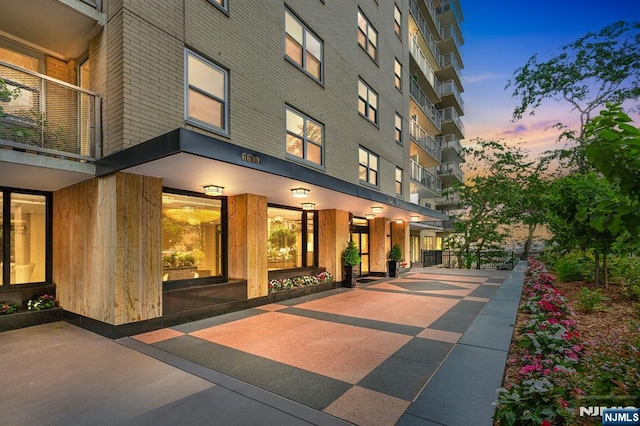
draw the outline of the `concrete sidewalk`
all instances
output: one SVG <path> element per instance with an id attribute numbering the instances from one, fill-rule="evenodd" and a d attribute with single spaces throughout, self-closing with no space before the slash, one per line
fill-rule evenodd
<path id="1" fill-rule="evenodd" d="M 5 384 L 0 389 L 0 411 L 3 421 L 14 424 L 130 424 L 134 425 L 221 424 L 394 424 L 490 425 L 496 388 L 500 386 L 522 285 L 522 267 L 510 274 L 499 271 L 456 271 L 437 269 L 415 269 L 400 279 L 375 280 L 356 289 L 342 289 L 239 312 L 114 341 L 101 337 L 63 322 L 0 333 L 0 364 L 5 372 Z"/>

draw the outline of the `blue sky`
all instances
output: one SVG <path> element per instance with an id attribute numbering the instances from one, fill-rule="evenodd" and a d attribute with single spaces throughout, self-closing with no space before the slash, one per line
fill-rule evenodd
<path id="1" fill-rule="evenodd" d="M 560 147 L 555 142 L 558 133 L 553 130 L 545 130 L 549 125 L 561 121 L 567 124 L 575 124 L 567 104 L 546 103 L 535 114 L 513 124 L 511 118 L 516 102 L 511 96 L 511 89 L 503 90 L 517 68 L 523 65 L 536 52 L 542 61 L 558 54 L 561 47 L 590 32 L 596 32 L 607 25 L 621 20 L 630 21 L 640 21 L 640 0 L 612 0 L 608 2 L 588 0 L 573 0 L 559 1 L 495 0 L 490 2 L 475 0 L 460 0 L 464 17 L 463 34 L 465 43 L 463 47 L 465 114 L 463 118 L 466 130 L 466 144 L 476 137 L 487 139 L 503 139 L 521 143 L 535 155 L 545 150 Z"/>

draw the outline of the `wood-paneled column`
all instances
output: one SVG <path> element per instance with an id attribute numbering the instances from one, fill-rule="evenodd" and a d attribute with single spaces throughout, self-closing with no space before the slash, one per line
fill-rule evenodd
<path id="1" fill-rule="evenodd" d="M 387 236 L 389 233 L 389 225 L 386 218 L 382 217 L 369 220 L 369 245 L 370 267 L 370 272 L 372 275 L 385 276 L 387 272 L 387 254 L 389 250 L 389 240 Z"/>
<path id="2" fill-rule="evenodd" d="M 319 266 L 325 267 L 327 271 L 334 275 L 336 282 L 343 281 L 343 271 L 341 258 L 350 236 L 349 223 L 349 211 L 334 210 L 324 210 L 318 211 L 318 227 L 319 253 Z"/>
<path id="3" fill-rule="evenodd" d="M 392 220 L 391 225 L 391 246 L 398 244 L 400 245 L 402 253 L 402 257 L 404 260 L 408 260 L 410 245 L 410 231 L 409 224 L 405 222 L 399 224 Z"/>
<path id="4" fill-rule="evenodd" d="M 254 298 L 268 295 L 268 282 L 267 263 L 268 259 L 267 214 L 267 197 L 250 194 L 242 194 L 235 196 L 228 197 L 227 207 L 228 211 L 228 274 L 230 279 L 242 279 L 247 280 L 247 298 Z"/>

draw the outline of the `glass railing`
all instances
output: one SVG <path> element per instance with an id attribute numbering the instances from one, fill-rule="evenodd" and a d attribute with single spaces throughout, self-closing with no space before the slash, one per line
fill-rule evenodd
<path id="1" fill-rule="evenodd" d="M 442 165 L 438 167 L 438 176 L 453 176 L 457 178 L 460 182 L 464 182 L 464 174 L 460 167 L 457 163 L 453 162 L 447 162 L 442 164 Z"/>
<path id="2" fill-rule="evenodd" d="M 452 11 L 457 22 L 460 27 L 464 19 L 457 0 L 441 0 L 441 4 L 437 11 L 439 15 L 440 14 L 450 11 Z"/>
<path id="3" fill-rule="evenodd" d="M 454 107 L 448 107 L 440 110 L 442 122 L 447 122 L 452 121 L 458 128 L 461 134 L 464 136 L 465 132 L 464 124 L 463 123 Z"/>
<path id="4" fill-rule="evenodd" d="M 422 184 L 422 186 L 430 190 L 439 194 L 441 192 L 442 184 L 440 179 L 426 170 L 426 169 L 413 160 L 411 160 L 411 179 L 418 182 Z"/>
<path id="5" fill-rule="evenodd" d="M 446 134 L 448 135 L 438 136 L 436 139 L 440 146 L 442 150 L 453 149 L 456 153 L 460 153 L 463 149 L 462 145 L 459 140 L 455 135 L 451 134 Z"/>
<path id="6" fill-rule="evenodd" d="M 441 85 L 434 72 L 432 68 L 429 64 L 418 43 L 416 34 L 411 37 L 410 48 L 410 52 L 414 58 L 420 69 L 422 71 L 426 78 L 434 89 L 438 97 L 441 97 Z"/>
<path id="7" fill-rule="evenodd" d="M 410 135 L 413 140 L 424 150 L 435 159 L 439 162 L 441 162 L 442 154 L 440 146 L 436 139 L 428 134 L 418 124 L 412 117 L 409 121 L 410 127 Z"/>
<path id="8" fill-rule="evenodd" d="M 0 61 L 0 146 L 27 149 L 38 152 L 87 161 L 92 161 L 100 156 L 101 137 L 100 118 L 100 97 L 95 93 L 82 88 Z"/>
<path id="9" fill-rule="evenodd" d="M 412 79 L 410 81 L 410 95 L 414 98 L 415 102 L 419 105 L 423 112 L 433 123 L 438 130 L 442 129 L 441 128 L 442 118 L 440 113 L 435 107 L 428 99 L 417 83 Z"/>
<path id="10" fill-rule="evenodd" d="M 460 198 L 459 194 L 455 193 L 452 193 L 448 195 L 447 196 L 434 199 L 434 203 L 436 206 L 443 205 L 455 205 L 459 203 L 460 202 Z"/>
<path id="11" fill-rule="evenodd" d="M 460 64 L 453 52 L 449 52 L 449 53 L 441 55 L 440 60 L 440 64 L 442 68 L 452 67 L 461 81 L 463 80 Z"/>
<path id="12" fill-rule="evenodd" d="M 462 50 L 461 48 L 462 44 L 462 40 L 458 37 L 458 33 L 455 29 L 453 25 L 449 25 L 441 29 L 442 40 L 452 39 L 456 47 L 458 53 L 462 58 Z"/>
<path id="13" fill-rule="evenodd" d="M 442 91 L 441 90 L 442 95 L 449 95 L 449 94 L 453 95 L 462 110 L 464 111 L 464 102 L 461 96 L 457 86 L 453 80 L 448 80 L 448 81 L 441 83 Z"/>
<path id="14" fill-rule="evenodd" d="M 417 0 L 410 0 L 410 12 L 414 18 L 421 33 L 423 37 L 431 52 L 436 59 L 440 57 L 440 53 L 435 38 L 431 34 L 428 27 L 425 19 L 422 14 L 418 5 Z M 437 25 L 438 37 L 440 29 L 439 24 Z"/>

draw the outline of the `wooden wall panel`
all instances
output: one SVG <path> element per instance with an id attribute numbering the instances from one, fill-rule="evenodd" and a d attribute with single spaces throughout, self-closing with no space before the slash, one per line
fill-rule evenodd
<path id="1" fill-rule="evenodd" d="M 247 280 L 247 298 L 253 298 L 268 295 L 267 252 L 268 254 L 267 237 L 267 197 L 250 194 L 243 194 L 236 196 L 228 197 L 227 201 L 228 217 L 228 271 L 229 279 L 242 279 Z"/>
<path id="2" fill-rule="evenodd" d="M 391 224 L 391 245 L 399 244 L 401 248 L 402 254 L 403 259 L 408 260 L 409 256 L 410 242 L 410 231 L 408 223 L 404 222 L 400 224 L 393 222 Z"/>
<path id="3" fill-rule="evenodd" d="M 387 274 L 387 270 L 388 266 L 387 261 L 387 254 L 389 250 L 389 239 L 386 237 L 389 232 L 389 226 L 386 218 L 382 217 L 369 220 L 369 240 L 370 244 L 369 248 L 370 264 L 370 272 L 374 274 Z"/>
<path id="4" fill-rule="evenodd" d="M 318 212 L 318 231 L 319 253 L 319 267 L 325 267 L 327 271 L 333 274 L 337 282 L 342 281 L 343 277 L 343 273 L 341 259 L 342 253 L 346 247 L 350 237 L 349 224 L 349 212 L 338 210 L 322 210 Z"/>

